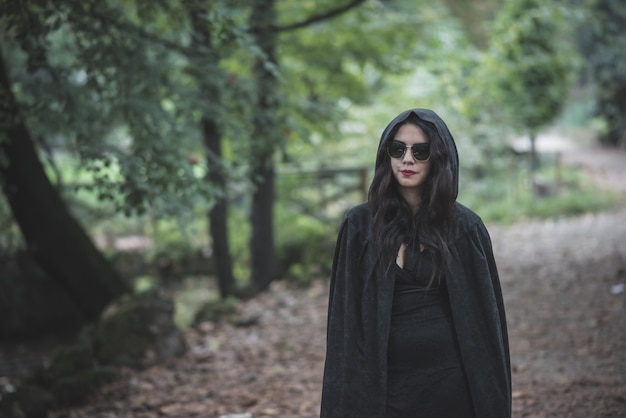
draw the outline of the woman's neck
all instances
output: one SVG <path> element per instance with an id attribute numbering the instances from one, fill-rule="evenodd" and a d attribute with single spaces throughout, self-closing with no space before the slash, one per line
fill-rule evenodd
<path id="1" fill-rule="evenodd" d="M 401 194 L 410 207 L 413 214 L 417 213 L 419 209 L 421 202 L 421 194 L 414 191 L 416 190 L 400 190 Z"/>

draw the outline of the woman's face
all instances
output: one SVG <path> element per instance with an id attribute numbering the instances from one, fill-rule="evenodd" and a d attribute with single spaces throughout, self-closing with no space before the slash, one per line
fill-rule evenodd
<path id="1" fill-rule="evenodd" d="M 398 184 L 400 193 L 406 198 L 419 198 L 430 171 L 431 163 L 430 158 L 424 161 L 418 160 L 413 156 L 413 150 L 415 149 L 419 151 L 420 147 L 408 148 L 418 144 L 428 144 L 429 140 L 421 128 L 411 123 L 407 123 L 400 126 L 393 140 L 404 143 L 407 148 L 401 157 L 397 158 L 389 156 L 392 173 Z"/>

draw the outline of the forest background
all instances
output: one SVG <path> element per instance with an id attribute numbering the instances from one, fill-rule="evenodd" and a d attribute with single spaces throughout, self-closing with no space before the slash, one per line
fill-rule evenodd
<path id="1" fill-rule="evenodd" d="M 592 180 L 560 164 L 558 149 L 549 149 L 548 134 L 623 148 L 626 140 L 626 35 L 626 7 L 619 0 L 401 1 L 364 0 L 326 1 L 93 1 L 2 1 L 0 55 L 0 178 L 4 197 L 0 202 L 0 337 L 14 342 L 51 335 L 74 335 L 86 325 L 102 323 L 104 310 L 130 295 L 153 294 L 173 302 L 174 326 L 183 329 L 236 311 L 237 300 L 252 298 L 278 279 L 304 285 L 328 276 L 336 232 L 345 210 L 365 199 L 381 130 L 392 117 L 408 107 L 432 107 L 447 121 L 457 141 L 462 164 L 460 201 L 474 209 L 488 222 L 510 223 L 531 217 L 557 217 L 610 208 L 618 197 L 596 187 Z M 106 358 L 100 349 L 99 363 L 120 363 Z"/>

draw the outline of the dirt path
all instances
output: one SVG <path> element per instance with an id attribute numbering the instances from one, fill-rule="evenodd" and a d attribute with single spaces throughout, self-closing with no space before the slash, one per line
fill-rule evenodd
<path id="1" fill-rule="evenodd" d="M 626 206 L 616 212 L 552 221 L 530 221 L 508 227 L 489 225 L 500 270 L 508 317 L 513 368 L 514 417 L 542 418 L 553 417 L 581 418 L 626 417 L 626 292 L 621 290 L 626 282 Z M 277 283 L 272 291 L 246 304 L 243 313 L 260 317 L 258 325 L 246 328 L 225 325 L 217 327 L 209 325 L 187 332 L 190 352 L 184 357 L 139 373 L 128 371 L 122 381 L 99 392 L 85 406 L 68 411 L 58 411 L 50 418 L 73 417 L 217 417 L 231 415 L 238 418 L 285 417 L 317 417 L 324 350 L 327 291 L 325 283 L 321 282 L 306 290 L 294 290 Z M 626 153 L 595 150 L 592 158 L 588 151 L 568 150 L 563 156 L 565 162 L 583 164 L 606 185 L 626 192 Z"/>
<path id="2" fill-rule="evenodd" d="M 504 228 L 494 227 L 491 231 L 500 267 L 509 323 L 513 372 L 514 417 L 626 417 L 626 293 L 622 290 L 626 282 L 626 204 L 616 212 L 590 215 L 555 221 L 527 222 Z M 597 178 L 601 186 L 620 191 L 626 198 L 626 153 L 622 151 L 591 148 L 572 148 L 564 150 L 563 161 L 567 164 L 576 164 Z"/>
<path id="3" fill-rule="evenodd" d="M 626 282 L 626 210 L 617 213 L 588 216 L 554 222 L 525 223 L 492 233 L 495 248 L 497 248 L 510 330 L 514 391 L 514 417 L 626 417 L 626 293 L 619 291 Z"/>

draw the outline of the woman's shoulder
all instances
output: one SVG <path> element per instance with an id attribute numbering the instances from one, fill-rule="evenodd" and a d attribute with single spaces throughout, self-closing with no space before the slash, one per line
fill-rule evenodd
<path id="1" fill-rule="evenodd" d="M 368 222 L 371 218 L 371 213 L 370 206 L 368 202 L 364 202 L 353 207 L 346 212 L 344 218 L 349 220 L 357 224 L 360 224 L 364 222 Z"/>
<path id="2" fill-rule="evenodd" d="M 480 216 L 472 210 L 459 202 L 455 202 L 455 216 L 452 231 L 452 239 L 454 240 L 473 232 L 476 231 L 477 228 L 481 230 L 486 228 Z"/>
<path id="3" fill-rule="evenodd" d="M 458 202 L 455 202 L 455 211 L 456 221 L 467 224 L 473 224 L 477 222 L 482 222 L 480 216 L 471 209 L 464 205 Z"/>
<path id="4" fill-rule="evenodd" d="M 343 223 L 344 228 L 360 233 L 369 239 L 371 236 L 371 231 L 372 217 L 369 202 L 364 202 L 353 207 L 345 213 Z"/>

